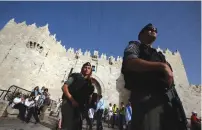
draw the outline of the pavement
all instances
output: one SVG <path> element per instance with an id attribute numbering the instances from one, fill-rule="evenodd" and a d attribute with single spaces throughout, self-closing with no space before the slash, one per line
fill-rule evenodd
<path id="1" fill-rule="evenodd" d="M 51 130 L 51 129 L 40 124 L 34 124 L 34 122 L 31 122 L 27 124 L 28 123 L 23 122 L 20 120 L 16 118 L 5 118 L 1 117 L 0 120 L 0 130 Z"/>
<path id="2" fill-rule="evenodd" d="M 45 118 L 45 120 L 39 124 L 34 124 L 34 120 L 30 120 L 32 121 L 29 123 L 22 122 L 22 121 L 17 118 L 1 117 L 0 120 L 0 130 L 56 130 L 56 120 L 54 120 L 50 117 Z M 105 123 L 103 123 L 103 128 L 104 126 L 103 130 L 118 130 L 117 128 L 111 129 L 113 128 L 108 128 L 108 125 Z M 83 130 L 87 130 L 87 129 L 86 125 L 87 126 L 85 121 L 84 120 Z M 96 125 L 94 125 L 93 130 L 96 130 Z"/>

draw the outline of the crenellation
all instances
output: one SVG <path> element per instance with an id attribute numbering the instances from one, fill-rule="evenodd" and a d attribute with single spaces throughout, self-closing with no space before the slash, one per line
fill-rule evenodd
<path id="1" fill-rule="evenodd" d="M 47 24 L 44 26 L 39 27 L 39 31 L 40 29 L 41 34 L 45 34 L 45 35 L 49 36 L 50 32 L 49 31 L 48 24 Z"/>
<path id="2" fill-rule="evenodd" d="M 91 55 L 90 51 L 86 50 L 84 54 L 84 56 L 88 57 L 92 56 Z"/>
<path id="3" fill-rule="evenodd" d="M 71 47 L 66 51 L 69 53 L 74 54 L 74 48 L 71 48 Z"/>
<path id="4" fill-rule="evenodd" d="M 49 29 L 49 25 L 48 22 L 45 26 L 48 31 Z"/>
<path id="5" fill-rule="evenodd" d="M 99 57 L 99 52 L 95 50 L 94 51 L 92 57 L 98 59 Z"/>
<path id="6" fill-rule="evenodd" d="M 41 37 L 43 33 L 45 33 L 49 35 L 50 34 L 48 26 L 50 25 L 46 24 L 45 26 L 37 27 L 35 23 L 32 24 L 27 26 L 30 26 L 37 30 L 38 28 L 39 30 L 34 33 L 36 33 L 35 36 L 31 36 L 30 39 L 30 41 L 37 42 L 39 42 L 40 38 L 38 37 Z M 118 57 L 116 58 L 108 56 L 107 58 L 106 54 L 102 54 L 99 58 L 99 52 L 95 50 L 94 52 L 93 50 L 93 54 L 92 57 L 95 61 L 95 59 L 100 60 L 105 60 L 111 64 L 111 63 L 113 64 L 117 63 L 122 62 L 122 58 Z M 83 55 L 83 52 L 79 50 L 75 52 L 73 48 L 70 48 L 66 51 L 69 53 L 71 53 L 75 55 L 84 56 L 91 57 L 91 55 L 90 51 L 86 51 Z M 50 35 L 50 39 L 51 37 L 55 43 L 58 44 L 58 43 L 61 44 L 61 41 L 58 42 L 56 39 L 56 34 L 52 35 Z M 15 23 L 17 24 L 14 20 L 13 18 L 11 21 L 10 19 L 10 23 Z M 20 23 L 21 24 L 26 25 L 26 24 L 25 20 L 24 22 Z M 63 46 L 64 50 L 66 50 L 65 46 Z M 78 53 L 80 54 L 77 54 Z"/>
<path id="7" fill-rule="evenodd" d="M 112 56 L 110 56 L 109 59 L 109 64 L 111 65 L 115 64 L 115 58 Z"/>
<path id="8" fill-rule="evenodd" d="M 117 57 L 116 61 L 120 63 L 122 63 L 123 60 L 122 57 L 118 56 Z"/>
<path id="9" fill-rule="evenodd" d="M 18 23 L 16 23 L 14 18 L 13 18 L 9 21 L 8 22 L 5 26 L 6 27 L 8 27 L 16 25 Z"/>
<path id="10" fill-rule="evenodd" d="M 56 38 L 56 34 L 52 35 L 51 34 L 51 38 L 55 41 L 57 41 Z"/>
<path id="11" fill-rule="evenodd" d="M 174 51 L 172 51 L 167 48 L 165 50 L 161 49 L 159 46 L 155 49 L 159 52 L 162 52 L 165 56 L 172 55 L 176 56 L 174 55 L 180 55 L 179 51 L 178 50 Z"/>
<path id="12" fill-rule="evenodd" d="M 27 26 L 26 23 L 26 21 L 24 21 L 18 24 L 20 26 Z"/>
<path id="13" fill-rule="evenodd" d="M 177 50 L 173 53 L 176 55 L 180 55 L 180 54 L 179 50 Z"/>
<path id="14" fill-rule="evenodd" d="M 79 49 L 75 52 L 76 56 L 75 54 L 76 59 L 81 58 L 79 57 L 83 56 L 83 51 L 82 53 L 81 49 Z"/>
<path id="15" fill-rule="evenodd" d="M 36 23 L 34 23 L 30 25 L 27 26 L 32 28 L 35 29 L 37 28 Z"/>
<path id="16" fill-rule="evenodd" d="M 167 48 L 163 51 L 165 55 L 171 55 L 173 53 Z"/>
<path id="17" fill-rule="evenodd" d="M 104 60 L 107 60 L 107 58 L 106 54 L 104 54 L 102 53 L 100 58 Z"/>

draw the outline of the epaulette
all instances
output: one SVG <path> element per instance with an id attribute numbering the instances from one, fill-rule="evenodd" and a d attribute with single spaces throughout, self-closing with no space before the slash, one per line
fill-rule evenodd
<path id="1" fill-rule="evenodd" d="M 132 44 L 140 45 L 140 42 L 138 41 L 129 41 L 129 45 Z"/>

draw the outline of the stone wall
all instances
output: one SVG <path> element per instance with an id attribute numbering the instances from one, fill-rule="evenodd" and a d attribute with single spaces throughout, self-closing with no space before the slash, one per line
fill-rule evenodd
<path id="1" fill-rule="evenodd" d="M 61 97 L 62 92 L 60 87 L 63 85 L 64 79 L 65 81 L 72 67 L 74 72 L 80 72 L 82 64 L 88 61 L 95 67 L 95 71 L 93 73 L 93 78 L 98 81 L 102 91 L 102 94 L 106 100 L 108 105 L 109 102 L 118 104 L 122 101 L 126 102 L 128 98 L 129 92 L 123 88 L 124 84 L 123 77 L 120 72 L 122 60 L 122 58 L 118 56 L 117 59 L 111 56 L 107 57 L 105 53 L 100 55 L 98 51 L 95 51 L 92 53 L 89 51 L 82 52 L 82 49 L 74 50 L 73 48 L 65 49 L 65 46 L 62 46 L 61 41 L 58 42 L 55 37 L 57 35 L 51 35 L 48 28 L 48 24 L 42 27 L 38 27 L 34 24 L 28 25 L 24 22 L 20 23 L 16 23 L 12 18 L 5 26 L 0 32 L 0 77 L 1 75 L 0 82 L 1 82 L 0 87 L 5 89 L 12 85 L 16 85 L 26 89 L 30 90 L 36 86 L 43 86 L 48 87 L 51 95 L 53 99 L 57 99 Z M 177 87 L 180 97 L 186 100 L 185 96 L 184 91 L 188 93 L 189 84 L 184 66 L 179 51 L 172 52 L 167 49 L 162 51 L 159 47 L 157 50 L 163 52 L 173 68 L 174 72 L 174 78 L 177 86 L 181 86 L 183 88 Z"/>

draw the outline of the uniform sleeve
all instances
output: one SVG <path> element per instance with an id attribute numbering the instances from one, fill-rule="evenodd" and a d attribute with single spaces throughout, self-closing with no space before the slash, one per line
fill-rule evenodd
<path id="1" fill-rule="evenodd" d="M 67 84 L 68 86 L 72 84 L 74 80 L 74 78 L 73 77 L 69 77 L 69 79 L 63 84 Z"/>
<path id="2" fill-rule="evenodd" d="M 139 58 L 139 52 L 140 54 L 139 45 L 136 43 L 132 43 L 134 44 L 130 44 L 125 48 L 124 52 L 124 56 L 123 60 L 134 59 L 135 58 Z"/>

